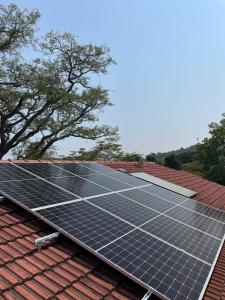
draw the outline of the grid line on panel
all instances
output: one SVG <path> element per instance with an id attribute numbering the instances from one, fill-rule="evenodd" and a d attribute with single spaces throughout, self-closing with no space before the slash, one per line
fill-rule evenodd
<path id="1" fill-rule="evenodd" d="M 0 182 L 6 182 L 14 180 L 14 181 L 19 180 L 17 181 L 34 179 L 36 178 L 33 174 L 29 174 L 23 170 L 19 169 L 16 167 L 11 163 L 1 163 L 0 166 L 0 174 L 1 174 L 0 178 Z"/>
<path id="2" fill-rule="evenodd" d="M 166 215 L 162 215 L 156 218 L 141 226 L 141 228 L 150 233 L 176 246 L 181 249 L 183 249 L 187 252 L 211 264 L 213 263 L 216 254 L 222 240 L 218 240 L 218 239 L 198 231 L 195 229 L 191 228 L 165 216 Z"/>
<path id="3" fill-rule="evenodd" d="M 195 212 L 178 205 L 178 206 L 165 214 L 169 216 L 176 220 L 178 220 L 195 228 L 199 229 L 216 237 L 220 239 L 222 239 L 224 235 L 225 231 L 225 224 L 217 221 L 213 219 L 207 217 L 203 215 L 198 214 Z"/>
<path id="4" fill-rule="evenodd" d="M 160 187 L 156 185 L 152 184 L 151 186 L 147 187 L 140 188 L 146 192 L 151 194 L 168 201 L 174 203 L 178 204 L 185 201 L 186 200 L 190 199 L 189 198 L 184 196 Z"/>
<path id="5" fill-rule="evenodd" d="M 13 181 L 5 183 L 0 183 L 0 190 L 9 197 L 14 199 L 20 202 L 24 205 L 31 209 L 36 207 L 45 205 L 47 203 L 57 203 L 63 200 L 61 199 L 73 200 L 77 198 L 69 193 L 50 184 L 49 183 L 38 178 L 29 180 L 23 181 Z"/>
<path id="6" fill-rule="evenodd" d="M 104 209 L 108 212 L 110 212 L 117 216 L 118 216 L 124 220 L 125 220 L 136 226 L 140 226 L 144 222 L 148 221 L 159 214 L 159 213 L 155 211 L 145 207 L 127 198 L 122 196 L 118 193 L 117 193 L 105 196 L 96 197 L 90 200 L 90 202 Z"/>
<path id="7" fill-rule="evenodd" d="M 203 233 L 216 239 L 221 240 L 221 239 L 210 234 L 202 230 L 185 223 L 180 220 L 178 220 L 172 217 L 165 214 L 174 208 L 182 205 L 173 203 L 173 206 L 168 209 L 165 211 L 161 212 L 157 216 L 152 219 L 154 219 L 161 215 L 164 215 L 169 218 L 176 221 L 177 222 L 181 223 L 181 224 L 186 226 Z M 133 199 L 128 196 L 125 196 L 124 193 L 118 193 L 122 196 L 130 200 L 131 201 L 133 201 L 144 207 L 148 208 L 147 209 L 151 208 L 150 209 L 156 212 L 160 212 L 158 211 L 149 206 L 147 206 Z M 186 202 L 186 200 L 184 200 L 181 204 Z"/>
<path id="8" fill-rule="evenodd" d="M 81 198 L 91 196 L 103 194 L 109 192 L 109 190 L 103 187 L 96 185 L 93 183 L 85 180 L 79 177 L 71 176 L 67 176 L 69 177 L 62 177 L 64 178 L 56 177 L 46 178 L 47 181 L 72 193 L 77 195 Z"/>
<path id="9" fill-rule="evenodd" d="M 99 253 L 115 264 L 140 280 L 160 293 L 171 299 L 197 299 L 201 292 L 205 281 L 210 270 L 210 266 L 186 254 L 180 250 L 176 250 L 168 245 L 153 237 L 149 237 L 148 234 L 136 229 L 125 237 L 117 240 L 116 243 L 112 244 L 101 249 Z"/>
<path id="10" fill-rule="evenodd" d="M 42 180 L 43 181 L 47 182 L 49 184 L 58 188 L 79 198 L 80 198 L 80 196 L 76 194 L 72 193 L 69 191 L 68 191 L 65 189 L 56 185 L 55 184 L 48 181 L 44 178 L 39 177 L 41 176 L 36 175 L 29 171 L 25 169 L 24 169 L 18 165 L 12 162 L 10 163 L 12 164 L 18 168 L 23 170 L 28 173 L 29 173 L 37 178 Z"/>
<path id="11" fill-rule="evenodd" d="M 91 183 L 95 184 L 104 188 L 108 190 L 113 191 L 119 190 L 131 187 L 129 184 L 119 181 L 115 179 L 111 178 L 110 177 L 110 181 L 106 179 L 109 179 L 105 174 L 97 173 L 98 174 L 81 175 L 72 172 L 72 170 L 68 171 L 70 170 L 65 169 L 58 165 L 53 165 L 56 167 L 60 169 L 64 170 L 70 174 L 74 176 L 78 177 Z"/>
<path id="12" fill-rule="evenodd" d="M 40 177 L 40 178 L 57 177 L 63 177 L 68 175 L 65 171 L 57 168 L 55 166 L 48 163 L 16 163 L 16 165 L 22 168 L 27 171 L 31 172 L 31 173 Z"/>
<path id="13" fill-rule="evenodd" d="M 207 264 L 210 264 L 199 257 L 189 253 L 183 249 L 176 246 L 176 245 L 169 242 L 165 240 L 164 240 L 158 236 L 147 231 L 143 228 L 141 227 L 144 225 L 150 221 L 151 220 L 146 221 L 140 225 L 139 226 L 135 225 L 132 223 L 123 219 L 119 216 L 115 214 L 115 212 L 112 213 L 98 205 L 93 203 L 93 202 L 87 200 L 83 200 L 85 201 L 92 205 L 117 218 L 133 226 L 134 226 L 141 231 L 142 231 L 153 237 L 178 250 L 182 251 L 188 255 L 194 257 L 194 258 Z M 153 217 L 152 216 L 152 220 L 156 219 L 162 214 L 160 214 Z M 115 241 L 113 240 L 108 244 L 111 244 Z M 168 211 L 172 209 L 172 208 L 168 210 Z M 100 249 L 96 250 L 99 251 L 99 250 Z"/>
<path id="14" fill-rule="evenodd" d="M 115 239 L 120 236 L 127 232 L 131 231 L 134 227 L 126 222 L 123 221 L 111 215 L 92 205 L 85 201 L 78 201 L 78 202 L 71 204 L 66 205 L 62 208 L 56 207 L 38 212 L 40 216 L 53 223 L 59 228 L 60 228 L 78 240 L 95 250 L 100 247 L 106 244 L 113 239 Z"/>
<path id="15" fill-rule="evenodd" d="M 134 187 L 138 187 L 140 185 L 152 185 L 152 184 L 143 180 L 137 178 L 129 174 L 123 173 L 117 170 L 115 170 L 113 169 L 100 164 L 98 164 L 100 166 L 105 169 L 110 169 L 115 172 L 108 173 L 107 171 L 107 173 L 96 171 L 112 179 L 114 179 L 127 184 Z M 89 169 L 91 168 L 85 165 L 87 164 L 95 164 L 97 163 L 80 163 L 81 165 Z M 137 184 L 134 184 L 135 183 Z"/>
<path id="16" fill-rule="evenodd" d="M 192 199 L 187 199 L 191 201 L 187 201 L 181 205 L 183 207 L 189 210 L 212 219 L 223 224 L 225 224 L 225 212 L 206 205 L 202 203 L 200 203 Z"/>
<path id="17" fill-rule="evenodd" d="M 76 177 L 83 179 L 92 183 L 106 189 L 110 191 L 112 191 L 112 190 L 108 188 L 103 186 L 100 184 L 94 182 L 86 178 L 84 178 L 81 176 L 72 172 L 62 168 L 57 165 L 53 165 L 56 167 L 60 169 L 64 170 L 70 174 Z"/>
<path id="18" fill-rule="evenodd" d="M 130 187 L 130 188 L 119 191 L 112 191 L 105 193 L 100 194 L 102 195 L 95 195 L 81 198 L 78 200 L 87 200 L 95 198 L 100 196 L 104 196 L 114 194 L 125 191 L 130 190 L 134 190 L 138 188 L 134 187 Z M 53 207 L 60 206 L 67 204 L 73 203 L 75 201 L 73 200 L 69 201 L 65 201 L 58 203 L 50 205 L 43 206 L 39 207 L 37 207 L 32 211 L 36 211 L 49 208 Z"/>
<path id="19" fill-rule="evenodd" d="M 144 205 L 145 207 L 150 208 L 161 213 L 175 206 L 176 206 L 176 204 L 160 198 L 161 202 L 159 201 L 158 197 L 155 196 L 151 194 L 147 193 L 139 188 L 136 188 L 138 189 L 128 191 L 120 192 L 120 193 L 122 196 L 127 198 L 140 204 L 140 205 Z"/>

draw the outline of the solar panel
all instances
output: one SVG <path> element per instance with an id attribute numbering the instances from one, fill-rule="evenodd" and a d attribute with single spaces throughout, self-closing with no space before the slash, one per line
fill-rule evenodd
<path id="1" fill-rule="evenodd" d="M 222 241 L 188 226 L 184 224 L 178 222 L 163 215 L 162 215 L 145 224 L 141 228 L 150 233 L 158 237 L 171 244 L 176 246 L 197 257 L 209 263 L 213 263 L 214 259 Z"/>
<path id="2" fill-rule="evenodd" d="M 0 182 L 10 181 L 13 180 L 17 180 L 32 179 L 36 178 L 36 177 L 18 168 L 12 164 L 10 163 L 0 163 Z"/>
<path id="3" fill-rule="evenodd" d="M 38 178 L 33 180 L 27 180 L 3 182 L 0 183 L 0 191 L 7 197 L 11 199 L 16 201 L 16 202 L 26 206 L 31 209 L 42 206 L 58 203 L 63 201 L 67 201 L 79 198 L 78 197 L 56 187 Z"/>
<path id="4" fill-rule="evenodd" d="M 61 177 L 70 175 L 68 173 L 68 172 L 62 170 L 48 163 L 17 163 L 16 165 L 21 167 L 26 170 L 42 178 L 53 177 Z"/>
<path id="5" fill-rule="evenodd" d="M 138 226 L 144 223 L 157 216 L 159 214 L 158 213 L 141 205 L 130 200 L 118 194 L 112 194 L 108 195 L 94 198 L 90 200 L 90 202 L 106 210 L 127 221 L 133 224 L 134 225 Z"/>
<path id="6" fill-rule="evenodd" d="M 101 164 L 92 162 L 82 162 L 84 163 L 79 163 L 79 165 L 89 169 L 92 170 L 93 170 L 100 173 L 106 173 L 104 174 L 110 173 L 114 173 L 114 172 L 116 173 L 117 171 L 111 168 Z"/>
<path id="7" fill-rule="evenodd" d="M 87 197 L 106 193 L 110 191 L 110 190 L 88 181 L 79 177 L 71 176 L 67 176 L 69 177 L 54 177 L 46 178 L 46 180 L 58 186 L 63 188 L 68 191 L 72 192 L 80 197 Z"/>
<path id="8" fill-rule="evenodd" d="M 194 201 L 190 199 L 190 200 L 185 201 L 181 206 L 192 210 L 198 213 L 200 213 L 206 216 L 210 217 L 214 219 L 225 223 L 225 212 L 214 208 L 203 204 L 196 201 Z"/>
<path id="9" fill-rule="evenodd" d="M 183 202 L 188 199 L 187 197 L 180 195 L 176 193 L 160 187 L 155 185 L 150 185 L 152 186 L 144 187 L 143 190 L 144 190 L 151 193 L 159 196 L 165 199 L 174 203 L 179 204 L 182 202 Z"/>
<path id="10" fill-rule="evenodd" d="M 132 226 L 101 210 L 90 204 L 83 201 L 78 202 L 58 207 L 53 207 L 49 209 L 38 211 L 38 213 L 48 221 L 55 225 L 74 238 L 84 244 L 90 247 L 95 250 L 107 244 L 113 240 L 128 232 L 134 228 Z"/>
<path id="11" fill-rule="evenodd" d="M 128 174 L 122 173 L 118 171 L 114 171 L 116 172 L 109 174 L 105 174 L 111 178 L 113 178 L 119 180 L 128 184 L 134 187 L 140 187 L 138 186 L 148 185 L 149 187 L 149 183 L 140 179 L 136 178 L 133 176 Z"/>
<path id="12" fill-rule="evenodd" d="M 167 215 L 186 224 L 203 231 L 216 237 L 222 239 L 225 233 L 225 224 L 222 223 L 210 218 L 203 215 L 201 215 L 193 211 L 191 211 L 179 206 L 178 206 L 167 212 L 166 211 L 166 215 Z"/>
<path id="13" fill-rule="evenodd" d="M 3 172 L 2 178 L 7 178 L 6 182 L 0 181 L 0 190 L 5 196 L 26 208 L 69 237 L 147 288 L 151 287 L 159 294 L 170 299 L 197 299 L 204 293 L 204 286 L 211 273 L 223 242 L 225 230 L 225 213 L 210 208 L 183 196 L 154 185 L 150 185 L 142 180 L 109 168 L 96 163 L 83 163 L 79 165 L 74 163 L 53 165 L 44 163 L 31 165 L 23 164 L 0 167 L 0 176 Z M 21 166 L 30 172 L 22 171 Z"/>
<path id="14" fill-rule="evenodd" d="M 99 174 L 95 170 L 87 168 L 83 166 L 81 165 L 83 164 L 69 163 L 54 163 L 51 165 L 57 166 L 57 167 L 65 170 L 71 173 L 78 175 L 84 175 L 95 174 Z"/>
<path id="15" fill-rule="evenodd" d="M 136 278 L 140 280 L 160 293 L 170 299 L 182 300 L 187 299 L 198 299 L 203 288 L 205 282 L 210 271 L 210 266 L 186 254 L 180 250 L 176 249 L 154 237 L 148 235 L 148 234 L 137 229 L 132 232 L 99 250 L 98 252 L 110 261 Z"/>
<path id="16" fill-rule="evenodd" d="M 102 174 L 95 175 L 91 174 L 90 175 L 82 176 L 85 179 L 87 179 L 91 181 L 104 187 L 113 191 L 116 191 L 125 189 L 129 189 L 131 186 L 125 183 L 115 179 L 109 177 Z"/>
<path id="17" fill-rule="evenodd" d="M 134 190 L 125 191 L 120 193 L 120 194 L 136 201 L 137 202 L 142 204 L 161 213 L 175 206 L 175 204 L 159 198 L 159 197 L 156 196 L 146 192 L 139 189 L 132 189 Z"/>

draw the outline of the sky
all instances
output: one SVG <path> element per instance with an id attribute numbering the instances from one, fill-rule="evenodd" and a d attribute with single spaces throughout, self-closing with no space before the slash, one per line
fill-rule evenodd
<path id="1" fill-rule="evenodd" d="M 100 122 L 119 127 L 120 142 L 124 150 L 131 152 L 136 151 L 143 154 L 154 152 L 162 152 L 190 146 L 208 135 L 208 124 L 213 121 L 218 122 L 225 111 L 225 0 L 124 0 L 41 0 L 18 0 L 14 1 L 19 7 L 28 9 L 37 8 L 41 14 L 41 18 L 38 24 L 41 35 L 51 30 L 70 32 L 77 36 L 77 41 L 83 43 L 104 44 L 111 48 L 111 56 L 116 60 L 117 65 L 110 67 L 107 75 L 99 78 L 99 83 L 105 88 L 109 89 L 110 99 L 115 106 L 106 109 L 100 117 Z M 59 154 L 67 154 L 82 147 L 89 148 L 93 146 L 93 142 L 74 139 L 68 139 L 58 144 Z M 7 5 L 12 2 L 3 0 L 2 3 Z"/>

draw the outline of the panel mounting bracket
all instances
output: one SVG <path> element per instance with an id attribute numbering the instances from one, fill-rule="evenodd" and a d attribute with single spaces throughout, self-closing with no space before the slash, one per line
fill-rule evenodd
<path id="1" fill-rule="evenodd" d="M 151 296 L 152 294 L 153 296 L 153 289 L 150 288 L 147 292 L 143 297 L 141 300 L 149 300 Z"/>
<path id="2" fill-rule="evenodd" d="M 35 240 L 35 244 L 38 248 L 38 251 L 40 251 L 43 244 L 49 241 L 51 241 L 57 238 L 60 234 L 59 232 L 55 232 L 55 233 L 50 234 L 39 238 Z"/>
<path id="3" fill-rule="evenodd" d="M 5 199 L 4 196 L 0 196 L 0 202 L 1 202 Z"/>
<path id="4" fill-rule="evenodd" d="M 149 300 L 152 294 L 153 294 L 153 290 L 150 288 L 147 292 L 143 297 L 141 300 Z"/>

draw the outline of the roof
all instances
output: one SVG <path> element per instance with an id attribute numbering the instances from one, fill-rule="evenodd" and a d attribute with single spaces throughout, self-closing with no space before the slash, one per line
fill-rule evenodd
<path id="1" fill-rule="evenodd" d="M 64 237 L 61 238 L 44 246 L 39 252 L 34 245 L 35 239 L 48 234 L 53 231 L 50 227 L 23 209 L 8 201 L 5 200 L 0 203 L 0 300 L 7 299 L 61 299 L 101 299 L 116 300 L 141 299 L 146 291 L 142 288 L 73 242 Z M 154 163 L 148 163 L 141 169 L 136 163 L 130 162 L 103 162 L 104 164 L 117 169 L 122 168 L 129 172 L 145 172 L 155 176 L 194 190 L 199 193 L 193 198 L 199 201 L 225 210 L 225 187 L 208 181 L 192 174 L 187 172 L 174 170 Z M 219 300 L 225 299 L 225 246 L 223 246 L 216 265 L 205 294 L 204 299 L 209 300 Z"/>
<path id="2" fill-rule="evenodd" d="M 189 189 L 197 192 L 197 194 L 191 198 L 194 199 L 205 204 L 212 206 L 219 209 L 225 210 L 225 186 L 209 181 L 191 173 L 186 171 L 172 169 L 156 163 L 149 162 L 145 163 L 144 167 L 140 167 L 137 163 L 133 162 L 102 162 L 107 166 L 118 169 L 123 169 L 130 173 L 137 172 L 144 172 L 154 176 Z"/>

